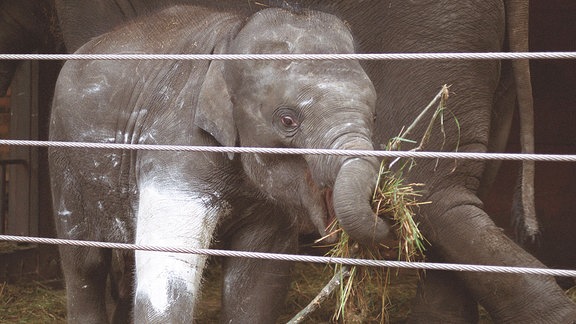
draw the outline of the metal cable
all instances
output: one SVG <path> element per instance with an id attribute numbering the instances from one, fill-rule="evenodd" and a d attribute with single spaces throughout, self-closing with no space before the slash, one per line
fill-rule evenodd
<path id="1" fill-rule="evenodd" d="M 410 269 L 421 269 L 478 272 L 498 273 L 543 275 L 569 277 L 576 277 L 576 270 L 547 269 L 539 268 L 474 265 L 442 263 L 413 262 L 378 260 L 374 260 L 298 255 L 252 252 L 209 249 L 180 248 L 176 247 L 141 245 L 135 244 L 72 240 L 6 235 L 0 235 L 0 240 L 34 243 L 39 244 L 47 244 L 104 248 L 177 253 L 185 253 L 211 256 L 232 257 L 238 257 L 287 261 L 332 264 L 337 264 L 358 266 L 384 267 Z"/>
<path id="2" fill-rule="evenodd" d="M 446 152 L 399 151 L 389 151 L 379 150 L 375 151 L 363 150 L 310 149 L 300 148 L 271 148 L 249 147 L 227 147 L 205 146 L 163 145 L 129 144 L 106 143 L 70 142 L 23 140 L 0 140 L 0 145 L 28 146 L 45 147 L 78 148 L 105 149 L 141 150 L 177 151 L 200 152 L 227 153 L 246 153 L 269 154 L 302 155 L 322 155 L 355 156 L 391 157 L 410 158 L 433 158 L 479 160 L 522 160 L 556 162 L 576 162 L 576 155 L 548 154 L 499 153 Z"/>
<path id="3" fill-rule="evenodd" d="M 547 52 L 499 53 L 428 53 L 374 54 L 226 54 L 219 55 L 195 54 L 57 54 L 0 54 L 0 60 L 173 60 L 405 60 L 426 59 L 430 60 L 471 59 L 479 60 L 498 59 L 576 59 L 576 52 Z M 503 273 L 519 273 L 556 276 L 576 277 L 576 270 L 567 270 L 458 264 L 371 260 L 250 252 L 204 249 L 178 248 L 172 247 L 57 239 L 6 235 L 0 235 L 0 240 L 45 244 L 72 245 L 78 246 L 178 253 L 185 253 L 229 257 L 242 257 L 288 261 L 398 268 Z M 370 151 L 348 150 L 309 149 L 252 148 L 242 147 L 223 147 L 156 145 L 36 141 L 16 140 L 0 140 L 0 145 L 82 148 L 177 151 L 282 154 L 333 155 L 420 158 L 440 158 L 490 160 L 518 160 L 576 162 L 576 155 L 522 154 L 495 153 L 429 152 L 397 151 Z"/>
<path id="4" fill-rule="evenodd" d="M 521 59 L 576 59 L 576 52 L 489 52 L 485 53 L 398 53 L 350 54 L 0 54 L 0 60 L 425 60 L 453 60 L 451 59 L 482 60 Z"/>

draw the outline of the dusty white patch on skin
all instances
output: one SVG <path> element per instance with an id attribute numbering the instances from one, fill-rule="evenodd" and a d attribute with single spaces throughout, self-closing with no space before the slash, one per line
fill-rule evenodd
<path id="1" fill-rule="evenodd" d="M 177 185 L 171 188 L 152 183 L 142 185 L 140 192 L 137 220 L 136 244 L 194 248 L 208 248 L 218 219 L 225 210 L 217 207 L 207 205 L 207 197 L 199 197 L 192 193 L 177 189 Z M 188 306 L 187 312 L 192 313 L 194 301 L 199 291 L 202 272 L 206 258 L 198 255 L 171 253 L 136 251 L 136 297 L 147 299 L 158 314 L 165 313 L 173 302 L 170 298 L 179 298 L 180 303 L 184 300 Z M 184 291 L 173 292 L 176 287 Z"/>
<path id="2" fill-rule="evenodd" d="M 85 94 L 93 94 L 97 93 L 110 86 L 110 84 L 108 81 L 107 75 L 103 74 L 99 74 L 97 75 L 93 75 L 88 78 L 93 81 L 92 82 L 92 83 L 87 84 L 85 88 L 83 90 Z M 73 90 L 76 88 L 72 88 L 68 90 Z"/>
<path id="3" fill-rule="evenodd" d="M 69 223 L 69 219 L 71 218 L 72 212 L 66 208 L 64 201 L 65 200 L 61 200 L 59 208 L 57 214 L 59 218 L 58 220 L 63 228 L 66 232 L 68 236 L 68 238 L 75 238 L 77 234 L 78 234 L 80 229 L 79 225 L 75 225 L 71 227 Z"/>
<path id="4" fill-rule="evenodd" d="M 65 217 L 69 217 L 71 215 L 71 211 L 68 210 L 64 207 L 66 206 L 62 206 L 63 204 L 61 203 L 61 207 L 63 207 L 63 208 L 58 211 L 58 216 Z"/>
<path id="5" fill-rule="evenodd" d="M 290 63 L 286 65 L 283 69 L 285 71 L 287 71 L 291 69 L 294 62 L 290 62 Z"/>
<path id="6" fill-rule="evenodd" d="M 104 155 L 104 156 L 109 162 L 107 163 L 113 167 L 117 167 L 120 163 L 121 161 L 121 157 L 119 154 L 113 153 L 109 153 Z"/>
<path id="7" fill-rule="evenodd" d="M 114 219 L 115 224 L 115 228 L 114 229 L 119 235 L 123 240 L 127 240 L 129 236 L 128 233 L 126 226 L 126 224 L 121 220 L 117 218 Z"/>
<path id="8" fill-rule="evenodd" d="M 84 94 L 89 95 L 91 95 L 100 92 L 102 89 L 102 85 L 99 83 L 91 83 L 93 84 L 88 84 L 84 89 Z"/>
<path id="9" fill-rule="evenodd" d="M 257 163 L 261 165 L 265 165 L 265 164 L 262 159 L 260 154 L 254 154 L 254 156 L 256 160 Z"/>
<path id="10" fill-rule="evenodd" d="M 151 130 L 142 134 L 138 141 L 140 143 L 145 143 L 149 142 L 154 143 L 156 142 L 157 131 L 155 130 Z"/>
<path id="11" fill-rule="evenodd" d="M 299 106 L 302 107 L 310 106 L 314 103 L 314 99 L 313 98 L 309 98 L 309 99 L 304 100 L 299 103 Z"/>
<path id="12" fill-rule="evenodd" d="M 76 225 L 72 227 L 70 227 L 69 220 L 71 218 L 72 212 L 67 208 L 64 200 L 61 200 L 60 203 L 59 210 L 58 208 L 57 214 L 59 219 L 58 220 L 63 227 L 69 237 L 72 237 L 77 233 L 78 229 L 78 225 Z"/>

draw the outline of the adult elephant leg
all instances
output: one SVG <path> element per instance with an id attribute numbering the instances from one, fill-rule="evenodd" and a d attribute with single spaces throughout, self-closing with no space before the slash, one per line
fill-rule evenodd
<path id="1" fill-rule="evenodd" d="M 454 202 L 454 197 L 462 197 L 466 189 L 456 187 L 443 190 L 430 198 L 437 202 L 434 208 L 444 210 L 433 218 L 423 217 L 423 224 L 430 240 L 439 254 L 451 262 L 466 264 L 482 264 L 503 266 L 546 267 L 509 239 L 500 228 L 496 227 L 483 210 L 479 201 L 475 204 L 461 204 L 449 205 Z M 576 307 L 556 284 L 552 277 L 521 274 L 506 274 L 466 272 L 456 274 L 472 294 L 487 310 L 495 322 L 534 322 L 567 323 L 576 320 Z M 474 195 L 468 191 L 468 198 L 473 201 Z"/>
<path id="2" fill-rule="evenodd" d="M 424 234 L 432 245 L 432 249 L 447 262 L 466 264 L 485 264 L 505 266 L 544 267 L 540 262 L 509 239 L 492 221 L 482 208 L 482 203 L 476 194 L 483 164 L 481 161 L 443 161 L 419 161 L 416 169 L 412 169 L 411 181 L 426 183 L 424 200 L 433 202 L 421 207 L 419 217 Z M 531 275 L 512 275 L 477 273 L 457 273 L 462 283 L 475 299 L 485 307 L 496 322 L 564 322 L 576 318 L 576 306 L 568 299 L 551 278 Z M 473 118 L 477 111 L 473 111 L 459 115 L 462 137 L 467 139 L 463 145 L 459 147 L 459 151 L 470 152 L 484 152 L 487 148 L 473 140 L 467 130 L 482 128 L 480 121 L 485 118 Z M 455 102 L 463 107 L 473 103 Z M 478 95 L 475 102 L 482 101 Z"/>
<path id="3" fill-rule="evenodd" d="M 226 258 L 223 265 L 224 275 L 222 313 L 221 323 L 274 323 L 279 315 L 279 311 L 283 308 L 284 301 L 290 285 L 290 273 L 294 263 L 284 261 L 243 258 Z M 240 228 L 231 230 L 228 247 L 233 250 L 276 253 L 297 253 L 297 226 L 291 221 L 291 217 L 279 207 L 266 204 L 260 204 L 250 208 L 245 211 L 248 223 L 242 224 Z"/>
<path id="4" fill-rule="evenodd" d="M 382 144 L 397 134 L 402 126 L 409 125 L 443 84 L 450 84 L 452 93 L 447 108 L 458 119 L 457 128 L 447 113 L 444 120 L 445 139 L 436 127 L 432 139 L 423 148 L 432 151 L 486 152 L 490 127 L 490 116 L 499 74 L 499 63 L 494 61 L 458 61 L 444 62 L 421 61 L 417 62 L 383 62 L 381 81 L 375 82 L 381 101 L 377 113 L 376 137 Z M 423 232 L 438 255 L 447 262 L 520 266 L 542 266 L 537 260 L 506 237 L 482 209 L 482 203 L 476 195 L 484 166 L 482 161 L 425 160 L 421 159 L 407 175 L 410 182 L 425 183 L 423 200 L 433 202 L 420 208 L 418 220 L 422 225 Z M 460 51 L 485 52 L 501 50 L 504 34 L 504 7 L 502 1 L 462 2 L 440 1 L 398 2 L 390 18 L 384 20 L 385 36 L 382 41 L 388 41 L 390 52 L 422 51 L 441 52 L 455 52 Z M 474 298 L 482 303 L 496 321 L 541 322 L 565 322 L 572 317 L 576 308 L 550 278 L 538 276 L 473 273 L 459 273 L 458 277 Z M 413 139 L 422 138 L 425 125 L 413 132 Z"/>

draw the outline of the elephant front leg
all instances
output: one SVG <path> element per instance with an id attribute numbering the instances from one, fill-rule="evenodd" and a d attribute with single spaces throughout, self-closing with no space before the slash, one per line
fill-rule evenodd
<path id="1" fill-rule="evenodd" d="M 444 259 L 454 263 L 465 264 L 482 264 L 500 266 L 514 266 L 544 268 L 543 264 L 512 241 L 495 225 L 481 207 L 479 200 L 470 193 L 464 194 L 466 189 L 454 187 L 440 191 L 429 199 L 439 203 L 422 207 L 422 224 L 433 247 Z M 499 323 L 572 323 L 576 318 L 576 306 L 557 285 L 553 278 L 546 276 L 538 276 L 530 274 L 510 274 L 471 272 L 458 272 L 453 275 L 458 277 L 470 294 L 488 311 L 493 321 Z M 430 213 L 430 207 L 434 207 L 443 212 L 434 215 Z"/>
<path id="2" fill-rule="evenodd" d="M 244 258 L 226 258 L 223 267 L 224 278 L 221 323 L 275 323 L 283 307 L 290 284 L 290 273 L 293 266 L 292 262 Z M 250 217 L 254 219 L 255 223 L 245 224 L 242 229 L 235 231 L 231 237 L 227 235 L 227 240 L 230 244 L 229 248 L 233 250 L 276 253 L 297 253 L 297 232 L 293 225 L 289 224 L 288 217 L 277 211 L 279 208 L 270 207 L 251 211 Z"/>
<path id="3" fill-rule="evenodd" d="M 136 284 L 134 318 L 136 323 L 192 323 L 195 301 L 198 296 L 202 273 L 206 260 L 205 256 L 177 253 L 136 251 Z M 179 189 L 175 186 L 169 188 L 152 183 L 141 186 L 137 220 L 136 244 L 145 245 L 196 248 L 208 248 L 219 216 L 219 209 L 207 205 L 206 200 Z"/>

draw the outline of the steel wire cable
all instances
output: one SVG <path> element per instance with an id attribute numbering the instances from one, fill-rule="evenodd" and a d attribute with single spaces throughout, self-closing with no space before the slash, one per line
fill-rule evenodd
<path id="1" fill-rule="evenodd" d="M 154 54 L 0 54 L 0 60 L 174 60 L 423 60 L 449 60 L 453 59 L 480 60 L 507 59 L 576 59 L 576 52 L 531 52 L 515 53 L 494 52 L 490 53 L 411 53 L 365 54 Z M 8 235 L 0 235 L 0 240 L 44 244 L 73 245 L 79 246 L 179 253 L 187 253 L 216 256 L 233 257 L 243 257 L 302 262 L 400 268 L 501 273 L 522 273 L 540 275 L 576 277 L 576 270 L 545 269 L 522 267 L 511 267 L 480 265 L 374 260 L 310 256 L 207 249 L 198 249 L 102 242 L 70 240 Z M 321 149 L 298 149 L 194 146 L 126 144 L 104 143 L 58 142 L 20 140 L 0 140 L 0 145 L 109 149 L 180 151 L 238 153 L 287 154 L 330 155 L 424 158 L 472 159 L 487 160 L 520 160 L 570 162 L 576 162 L 576 155 L 488 153 L 450 152 L 382 151 L 337 150 Z"/>
<path id="2" fill-rule="evenodd" d="M 382 53 L 364 54 L 360 53 L 352 54 L 139 54 L 20 54 L 0 54 L 0 60 L 500 60 L 504 59 L 508 60 L 517 59 L 576 59 L 576 52 L 486 52 L 484 53 Z"/>
<path id="3" fill-rule="evenodd" d="M 286 261 L 347 265 L 358 266 L 383 267 L 411 269 L 420 269 L 477 272 L 543 275 L 569 277 L 576 277 L 576 270 L 548 269 L 540 268 L 479 265 L 444 263 L 411 262 L 401 261 L 375 260 L 301 255 L 268 253 L 211 249 L 201 249 L 177 247 L 143 245 L 123 243 L 116 243 L 59 239 L 20 236 L 6 235 L 0 235 L 0 240 L 32 243 L 90 247 L 117 249 L 177 253 L 186 253 L 212 256 L 253 258 Z"/>
<path id="4" fill-rule="evenodd" d="M 70 142 L 25 140 L 0 140 L 0 145 L 28 146 L 43 147 L 55 147 L 77 149 L 83 148 L 98 149 L 146 150 L 173 151 L 203 152 L 224 153 L 246 153 L 269 154 L 302 155 L 326 155 L 349 156 L 363 156 L 384 157 L 450 159 L 483 160 L 524 160 L 554 162 L 576 162 L 576 155 L 554 154 L 497 153 L 451 152 L 402 151 L 368 150 L 311 149 L 301 148 L 274 148 L 252 147 L 230 147 L 208 146 L 160 145 L 134 144 L 104 143 Z"/>

